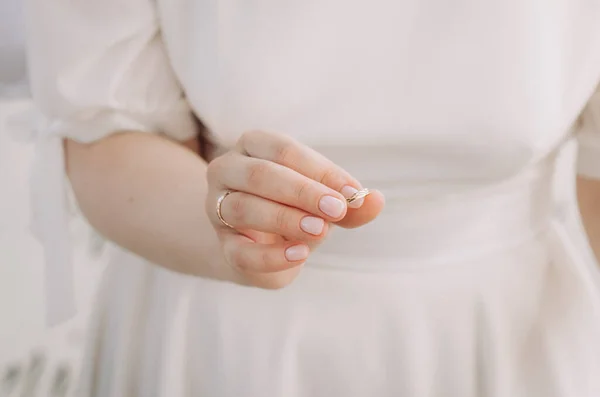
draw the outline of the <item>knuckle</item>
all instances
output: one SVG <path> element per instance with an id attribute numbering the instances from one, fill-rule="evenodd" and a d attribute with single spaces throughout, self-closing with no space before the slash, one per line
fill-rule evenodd
<path id="1" fill-rule="evenodd" d="M 260 139 L 262 132 L 258 130 L 248 130 L 250 131 L 243 132 L 239 138 L 238 141 L 239 148 L 240 147 L 245 150 L 248 146 L 249 143 L 258 139 Z"/>
<path id="2" fill-rule="evenodd" d="M 248 271 L 251 267 L 248 262 L 246 257 L 240 252 L 236 252 L 232 254 L 231 264 L 233 268 L 240 272 L 244 272 Z"/>
<path id="3" fill-rule="evenodd" d="M 239 258 L 238 270 L 243 273 L 245 281 L 248 284 L 262 289 L 271 290 L 279 290 L 291 284 L 298 275 L 301 270 L 302 266 L 298 266 L 291 268 L 285 268 L 284 260 L 280 258 L 272 251 L 267 249 L 260 254 L 260 256 L 256 257 L 257 262 L 250 266 L 247 259 Z"/>
<path id="4" fill-rule="evenodd" d="M 256 131 L 252 130 L 248 131 L 246 131 L 242 133 L 239 139 L 239 140 L 241 143 L 245 143 L 252 139 L 252 137 L 256 135 Z"/>
<path id="5" fill-rule="evenodd" d="M 297 152 L 296 144 L 293 142 L 284 141 L 276 145 L 275 150 L 274 157 L 274 161 L 279 164 L 286 165 L 295 163 L 296 152 Z"/>
<path id="6" fill-rule="evenodd" d="M 279 230 L 286 231 L 289 229 L 289 209 L 288 211 L 285 207 L 281 207 L 276 210 L 275 225 Z"/>
<path id="7" fill-rule="evenodd" d="M 221 239 L 221 247 L 226 263 L 233 268 L 238 268 L 239 266 L 240 258 L 239 247 L 232 243 L 226 239 L 225 240 Z"/>
<path id="8" fill-rule="evenodd" d="M 281 269 L 285 269 L 286 262 L 284 258 L 280 256 L 277 252 L 272 249 L 265 249 L 262 253 L 261 260 L 264 271 L 270 273 L 272 276 L 278 273 L 276 270 Z"/>
<path id="9" fill-rule="evenodd" d="M 252 267 L 249 257 L 244 250 L 237 246 L 236 249 L 233 249 L 229 256 L 230 256 L 230 264 L 235 268 L 242 271 L 248 270 Z"/>
<path id="10" fill-rule="evenodd" d="M 240 194 L 232 194 L 228 197 L 230 200 L 229 206 L 231 210 L 231 218 L 230 223 L 237 224 L 235 225 L 240 225 L 244 223 L 247 212 L 247 206 Z"/>
<path id="11" fill-rule="evenodd" d="M 278 264 L 276 259 L 272 254 L 271 250 L 266 249 L 262 251 L 261 256 L 261 261 L 263 265 L 265 270 L 267 270 L 277 265 Z"/>
<path id="12" fill-rule="evenodd" d="M 217 158 L 208 164 L 206 173 L 207 175 L 207 179 L 208 183 L 212 185 L 216 183 L 220 178 L 223 169 L 222 164 L 223 160 L 221 158 Z"/>
<path id="13" fill-rule="evenodd" d="M 247 170 L 246 181 L 249 186 L 260 185 L 264 179 L 268 171 L 268 165 L 263 162 L 258 162 L 248 166 Z"/>
<path id="14" fill-rule="evenodd" d="M 307 199 L 309 195 L 311 185 L 310 181 L 302 181 L 295 185 L 293 194 L 295 199 L 299 202 L 303 202 L 308 200 Z"/>
<path id="15" fill-rule="evenodd" d="M 333 181 L 337 179 L 337 174 L 335 170 L 331 168 L 328 168 L 324 170 L 315 178 L 320 183 L 325 185 L 329 185 Z"/>

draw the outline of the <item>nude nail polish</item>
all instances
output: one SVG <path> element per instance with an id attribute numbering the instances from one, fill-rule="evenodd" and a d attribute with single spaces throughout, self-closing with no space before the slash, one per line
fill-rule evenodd
<path id="1" fill-rule="evenodd" d="M 314 235 L 320 235 L 323 231 L 325 223 L 323 219 L 315 217 L 310 216 L 306 216 L 301 220 L 300 225 L 301 229 L 305 232 Z"/>
<path id="2" fill-rule="evenodd" d="M 339 218 L 343 213 L 346 206 L 346 203 L 332 196 L 323 196 L 320 200 L 319 205 L 319 209 L 324 213 L 329 216 L 333 218 Z"/>
<path id="3" fill-rule="evenodd" d="M 290 247 L 285 250 L 285 255 L 287 260 L 293 262 L 299 261 L 303 260 L 307 258 L 309 254 L 309 248 L 304 245 L 295 245 Z"/>

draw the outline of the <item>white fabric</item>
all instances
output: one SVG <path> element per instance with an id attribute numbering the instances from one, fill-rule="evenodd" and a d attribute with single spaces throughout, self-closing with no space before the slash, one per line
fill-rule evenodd
<path id="1" fill-rule="evenodd" d="M 118 396 L 367 396 L 597 396 L 600 392 L 600 283 L 589 252 L 579 252 L 554 217 L 551 185 L 556 155 L 569 140 L 581 137 L 580 169 L 586 176 L 600 177 L 600 130 L 597 99 L 589 101 L 600 79 L 600 4 L 582 0 L 533 1 L 529 0 L 446 2 L 433 0 L 377 1 L 318 0 L 269 2 L 156 0 L 58 1 L 29 0 L 30 69 L 34 97 L 53 128 L 40 130 L 40 170 L 48 173 L 32 182 L 47 188 L 37 194 L 43 211 L 60 215 L 62 179 L 56 176 L 60 166 L 59 136 L 90 142 L 120 129 L 136 129 L 184 138 L 196 133 L 190 118 L 194 109 L 222 144 L 232 144 L 244 130 L 262 129 L 289 133 L 339 163 L 369 187 L 382 189 L 388 205 L 376 222 L 354 231 L 337 230 L 310 260 L 300 278 L 290 287 L 280 291 L 264 291 L 175 275 L 117 248 L 100 294 L 81 395 Z M 60 254 L 47 251 L 49 273 L 68 274 L 66 236 L 61 234 Z M 52 275 L 50 290 L 68 288 Z M 55 223 L 38 216 L 48 234 Z M 69 302 L 65 295 L 56 304 Z"/>
<path id="2" fill-rule="evenodd" d="M 150 2 L 141 0 L 123 3 L 114 1 L 95 5 L 90 2 L 52 4 L 35 1 L 28 2 L 29 52 L 30 75 L 33 94 L 43 114 L 50 117 L 41 117 L 40 125 L 36 125 L 39 156 L 34 167 L 33 198 L 36 205 L 34 230 L 39 231 L 47 260 L 46 284 L 48 322 L 53 325 L 71 317 L 75 313 L 69 249 L 64 221 L 67 216 L 62 159 L 62 138 L 67 137 L 86 142 L 94 141 L 114 132 L 129 130 L 162 133 L 181 140 L 194 136 L 197 130 L 191 111 L 175 78 L 165 55 L 153 6 Z M 70 21 L 65 26 L 60 21 Z"/>

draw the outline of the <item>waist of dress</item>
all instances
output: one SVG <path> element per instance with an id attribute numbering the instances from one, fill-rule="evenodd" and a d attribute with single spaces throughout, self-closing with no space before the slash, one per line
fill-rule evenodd
<path id="1" fill-rule="evenodd" d="M 551 162 L 544 162 L 524 170 L 510 179 L 444 194 L 413 196 L 405 196 L 398 193 L 401 189 L 386 189 L 386 207 L 376 220 L 360 228 L 349 230 L 334 228 L 324 243 L 312 254 L 307 266 L 359 270 L 420 269 L 472 261 L 509 251 L 535 239 L 549 227 L 554 213 L 553 189 L 554 167 Z"/>

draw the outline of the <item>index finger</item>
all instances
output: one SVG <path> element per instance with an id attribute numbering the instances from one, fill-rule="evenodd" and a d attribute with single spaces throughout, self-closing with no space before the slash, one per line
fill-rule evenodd
<path id="1" fill-rule="evenodd" d="M 286 167 L 341 193 L 344 197 L 349 198 L 362 188 L 361 184 L 346 171 L 318 152 L 286 135 L 260 131 L 253 131 L 243 135 L 238 142 L 238 150 L 245 155 L 270 161 Z M 359 208 L 363 200 L 358 200 L 349 205 L 350 208 Z"/>

